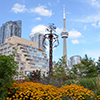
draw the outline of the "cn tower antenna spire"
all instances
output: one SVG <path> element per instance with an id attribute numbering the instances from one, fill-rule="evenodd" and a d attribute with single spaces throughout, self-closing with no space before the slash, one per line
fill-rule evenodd
<path id="1" fill-rule="evenodd" d="M 65 19 L 65 4 L 63 4 L 63 19 Z"/>
<path id="2" fill-rule="evenodd" d="M 65 11 L 65 4 L 63 4 L 63 30 L 61 34 L 61 36 L 63 39 L 63 56 L 66 56 L 65 59 L 67 63 L 67 47 L 66 38 L 68 38 L 68 32 L 66 30 L 66 24 Z"/>
<path id="3" fill-rule="evenodd" d="M 66 30 L 66 23 L 65 12 L 65 4 L 63 4 L 63 30 L 67 31 Z"/>

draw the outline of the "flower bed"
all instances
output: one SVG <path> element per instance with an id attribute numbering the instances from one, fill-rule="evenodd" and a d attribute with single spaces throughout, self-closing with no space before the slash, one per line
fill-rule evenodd
<path id="1" fill-rule="evenodd" d="M 52 85 L 44 85 L 40 83 L 26 82 L 22 83 L 13 83 L 14 87 L 11 87 L 9 90 L 8 94 L 6 98 L 6 100 L 84 100 L 82 99 L 87 100 L 93 100 L 94 96 L 95 95 L 93 91 L 89 90 L 86 88 L 85 88 L 82 86 L 77 85 L 73 84 L 65 86 L 63 86 L 60 88 L 58 88 Z"/>

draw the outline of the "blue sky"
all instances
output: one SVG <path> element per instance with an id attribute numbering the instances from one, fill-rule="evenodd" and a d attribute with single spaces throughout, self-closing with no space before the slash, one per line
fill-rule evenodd
<path id="1" fill-rule="evenodd" d="M 95 58 L 95 61 L 98 61 L 97 60 L 100 55 L 100 1 L 98 0 L 0 0 L 0 26 L 4 23 L 11 20 L 14 21 L 18 20 L 22 20 L 22 38 L 28 39 L 29 41 L 29 36 L 31 33 L 34 34 L 34 32 L 40 31 L 42 32 L 45 30 L 44 27 L 49 25 L 47 24 L 50 23 L 54 23 L 57 28 L 56 32 L 59 36 L 59 41 L 60 43 L 58 47 L 54 49 L 53 54 L 53 60 L 57 61 L 63 54 L 63 41 L 60 34 L 63 28 L 63 4 L 65 4 L 66 22 L 66 30 L 67 30 L 69 34 L 69 38 L 67 40 L 67 51 L 68 59 L 72 56 L 76 55 L 80 55 L 83 58 L 86 53 L 89 57 Z M 47 49 L 47 54 L 49 54 L 48 50 Z"/>

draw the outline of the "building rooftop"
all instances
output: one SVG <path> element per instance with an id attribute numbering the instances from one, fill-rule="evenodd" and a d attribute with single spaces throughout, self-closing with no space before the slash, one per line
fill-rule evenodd
<path id="1" fill-rule="evenodd" d="M 6 39 L 5 42 L 6 43 L 16 44 L 15 43 L 26 45 L 29 45 L 33 47 L 38 48 L 38 43 L 33 42 L 29 40 L 24 39 L 17 36 L 13 36 L 11 37 Z"/>

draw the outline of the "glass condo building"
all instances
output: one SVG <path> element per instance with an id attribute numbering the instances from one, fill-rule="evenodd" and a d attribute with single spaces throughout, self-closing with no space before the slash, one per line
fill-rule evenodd
<path id="1" fill-rule="evenodd" d="M 31 34 L 30 37 L 30 41 L 32 41 L 38 43 L 38 48 L 41 48 L 44 52 L 45 50 L 45 49 L 42 44 L 43 38 L 43 34 L 39 33 L 34 33 L 36 34 Z"/>
<path id="2" fill-rule="evenodd" d="M 16 36 L 21 37 L 21 27 L 22 21 L 20 20 L 16 21 L 9 21 L 3 24 L 2 25 L 0 28 L 0 44 L 4 43 L 6 38 L 13 37 L 11 36 Z"/>
<path id="3" fill-rule="evenodd" d="M 71 68 L 73 67 L 73 65 L 80 63 L 81 57 L 82 56 L 77 55 L 70 57 L 70 59 L 68 61 L 68 67 Z"/>
<path id="4" fill-rule="evenodd" d="M 41 74 L 43 74 L 47 75 L 48 69 L 49 69 L 49 65 L 48 61 L 47 56 L 43 50 L 39 48 L 38 49 L 38 44 L 34 42 L 28 40 L 15 36 L 8 38 L 4 41 L 6 42 L 0 45 L 0 55 L 7 55 L 11 54 L 16 48 L 17 50 L 18 55 L 14 58 L 16 62 L 17 62 L 19 66 L 18 71 L 20 73 L 24 73 L 22 74 L 27 75 L 34 70 L 41 70 Z M 17 79 L 23 79 L 23 77 L 19 75 L 17 78 L 16 76 L 14 77 L 17 81 Z"/>

